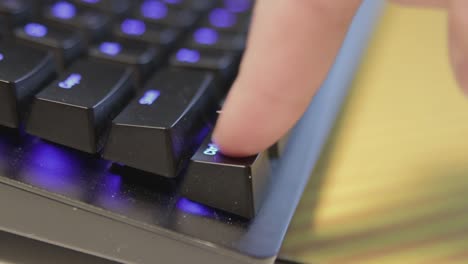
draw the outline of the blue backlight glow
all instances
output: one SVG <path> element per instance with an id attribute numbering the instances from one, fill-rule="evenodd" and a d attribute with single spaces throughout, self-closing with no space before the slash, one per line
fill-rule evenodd
<path id="1" fill-rule="evenodd" d="M 200 28 L 194 32 L 193 36 L 196 42 L 206 45 L 211 45 L 215 44 L 218 40 L 219 39 L 219 35 L 217 31 L 213 29 L 209 28 Z"/>
<path id="2" fill-rule="evenodd" d="M 63 1 L 61 1 L 56 3 L 52 6 L 51 11 L 53 15 L 54 16 L 61 19 L 69 19 L 73 18 L 76 14 L 76 9 L 74 5 L 70 3 Z"/>
<path id="3" fill-rule="evenodd" d="M 97 3 L 101 0 L 81 0 L 81 1 L 86 3 L 93 4 Z"/>
<path id="4" fill-rule="evenodd" d="M 209 16 L 210 22 L 213 26 L 220 28 L 228 28 L 232 27 L 237 23 L 237 19 L 236 15 L 224 9 L 219 8 L 212 10 Z"/>
<path id="5" fill-rule="evenodd" d="M 250 8 L 252 3 L 251 0 L 224 0 L 224 4 L 225 8 L 232 12 L 239 13 L 248 11 Z"/>
<path id="6" fill-rule="evenodd" d="M 215 213 L 213 209 L 185 198 L 180 198 L 178 202 L 177 203 L 177 208 L 181 210 L 186 213 L 194 215 L 209 217 L 213 217 Z"/>
<path id="7" fill-rule="evenodd" d="M 166 3 L 171 4 L 178 4 L 182 1 L 180 0 L 164 0 Z"/>
<path id="8" fill-rule="evenodd" d="M 126 19 L 122 22 L 121 27 L 121 29 L 125 34 L 130 35 L 139 36 L 144 34 L 146 30 L 146 26 L 144 22 L 140 20 L 134 19 Z"/>
<path id="9" fill-rule="evenodd" d="M 58 84 L 59 87 L 65 89 L 70 89 L 79 84 L 82 78 L 82 76 L 81 75 L 76 73 L 72 73 L 63 81 Z"/>
<path id="10" fill-rule="evenodd" d="M 1 52 L 0 54 L 0 61 L 3 61 L 4 57 L 4 56 Z"/>
<path id="11" fill-rule="evenodd" d="M 193 63 L 197 63 L 200 59 L 200 54 L 198 51 L 184 48 L 183 48 L 179 50 L 176 55 L 177 59 L 181 62 Z"/>
<path id="12" fill-rule="evenodd" d="M 218 153 L 219 149 L 216 145 L 211 143 L 212 144 L 209 144 L 207 149 L 202 153 L 209 156 L 214 156 Z"/>
<path id="13" fill-rule="evenodd" d="M 152 105 L 157 99 L 160 95 L 160 91 L 156 90 L 149 90 L 144 93 L 144 94 L 139 100 L 139 104 L 144 105 Z"/>
<path id="14" fill-rule="evenodd" d="M 156 20 L 166 17 L 168 10 L 167 6 L 163 3 L 155 0 L 146 0 L 141 4 L 140 11 L 141 13 L 144 17 Z"/>
<path id="15" fill-rule="evenodd" d="M 99 49 L 102 53 L 107 54 L 105 55 L 115 56 L 121 52 L 122 48 L 120 44 L 115 42 L 104 42 L 100 44 Z"/>
<path id="16" fill-rule="evenodd" d="M 32 37 L 42 38 L 42 37 L 46 36 L 48 31 L 46 26 L 43 25 L 38 23 L 29 23 L 24 26 L 24 30 L 26 34 Z"/>

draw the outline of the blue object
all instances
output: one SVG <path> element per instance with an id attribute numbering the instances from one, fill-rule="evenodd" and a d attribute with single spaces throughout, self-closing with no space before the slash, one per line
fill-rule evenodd
<path id="1" fill-rule="evenodd" d="M 164 0 L 166 3 L 171 4 L 177 4 L 181 2 L 181 0 Z"/>
<path id="2" fill-rule="evenodd" d="M 76 13 L 76 9 L 74 5 L 70 3 L 63 1 L 61 1 L 56 3 L 52 6 L 51 11 L 53 15 L 54 16 L 58 18 L 67 20 L 72 18 L 75 17 Z"/>
<path id="3" fill-rule="evenodd" d="M 102 53 L 112 56 L 114 56 L 120 53 L 122 49 L 122 48 L 120 44 L 115 42 L 104 42 L 100 44 L 99 49 Z"/>
<path id="4" fill-rule="evenodd" d="M 152 105 L 157 99 L 160 95 L 160 91 L 156 90 L 147 90 L 139 101 L 139 104 L 144 105 Z"/>
<path id="5" fill-rule="evenodd" d="M 83 2 L 93 4 L 97 3 L 101 0 L 80 0 Z"/>
<path id="6" fill-rule="evenodd" d="M 41 24 L 37 23 L 29 23 L 24 26 L 24 30 L 26 33 L 28 35 L 32 37 L 42 38 L 42 37 L 46 36 L 48 32 L 47 27 Z"/>
<path id="7" fill-rule="evenodd" d="M 4 57 L 4 56 L 1 52 L 0 54 L 0 61 L 3 61 Z"/>
<path id="8" fill-rule="evenodd" d="M 125 34 L 130 35 L 139 36 L 144 34 L 146 30 L 146 26 L 144 22 L 140 20 L 134 19 L 126 19 L 122 22 L 121 27 L 121 29 Z"/>
<path id="9" fill-rule="evenodd" d="M 214 26 L 220 28 L 227 28 L 231 27 L 235 25 L 237 21 L 237 16 L 234 14 L 224 9 L 219 8 L 212 10 L 209 16 L 210 23 Z"/>
<path id="10" fill-rule="evenodd" d="M 81 74 L 73 73 L 63 81 L 58 84 L 59 87 L 63 89 L 70 89 L 79 84 L 82 78 Z"/>
<path id="11" fill-rule="evenodd" d="M 167 16 L 168 10 L 167 6 L 163 3 L 155 0 L 146 0 L 141 4 L 140 9 L 141 14 L 145 17 L 148 18 L 156 20 L 161 19 Z"/>
<path id="12" fill-rule="evenodd" d="M 176 55 L 177 58 L 180 62 L 195 63 L 199 61 L 201 56 L 200 55 L 199 51 L 183 48 L 179 50 Z"/>
<path id="13" fill-rule="evenodd" d="M 196 42 L 206 45 L 211 45 L 215 44 L 218 40 L 219 39 L 219 35 L 217 31 L 213 29 L 209 28 L 200 28 L 194 32 L 193 36 Z"/>

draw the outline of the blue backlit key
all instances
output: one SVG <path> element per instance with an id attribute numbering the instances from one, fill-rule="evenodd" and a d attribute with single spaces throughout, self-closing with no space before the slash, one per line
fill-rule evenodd
<path id="1" fill-rule="evenodd" d="M 213 49 L 217 50 L 238 51 L 242 51 L 245 47 L 245 43 L 246 39 L 243 34 L 238 34 L 225 32 L 221 32 L 213 28 L 206 27 L 196 28 L 193 32 L 191 32 L 184 43 L 185 46 L 202 49 Z"/>
<path id="2" fill-rule="evenodd" d="M 139 169 L 167 177 L 175 177 L 194 152 L 208 132 L 207 128 L 213 120 L 219 97 L 214 74 L 208 72 L 179 69 L 167 69 L 157 74 L 125 109 L 114 119 L 110 134 L 104 150 L 104 158 Z"/>
<path id="3" fill-rule="evenodd" d="M 56 70 L 52 54 L 25 46 L 17 43 L 8 43 L 2 42 L 0 45 L 0 125 L 16 128 L 20 125 L 21 118 L 25 113 L 32 97 L 52 78 Z"/>
<path id="4" fill-rule="evenodd" d="M 79 8 L 73 3 L 66 1 L 57 1 L 43 9 L 43 15 L 46 20 L 52 24 L 52 23 L 57 26 L 64 26 L 77 29 L 81 33 L 85 35 L 86 39 L 90 42 L 101 37 L 108 30 L 110 30 L 110 18 L 108 15 L 92 10 Z"/>
<path id="5" fill-rule="evenodd" d="M 158 0 L 170 6 L 180 8 L 186 9 L 190 9 L 196 11 L 205 11 L 212 7 L 213 7 L 216 2 L 217 1 L 209 0 L 162 0 Z"/>
<path id="6" fill-rule="evenodd" d="M 167 26 L 180 27 L 188 27 L 195 23 L 199 16 L 199 14 L 189 9 L 183 9 L 175 8 L 168 4 L 162 1 L 158 0 L 144 0 L 139 6 L 136 10 L 136 16 L 148 22 L 160 23 Z"/>
<path id="7" fill-rule="evenodd" d="M 156 66 L 162 63 L 162 51 L 161 49 L 144 44 L 138 43 L 129 43 L 114 41 L 104 41 L 98 43 L 90 48 L 89 51 L 90 56 L 112 63 L 118 64 L 131 67 L 136 75 L 136 81 L 141 84 L 150 71 Z"/>
<path id="8" fill-rule="evenodd" d="M 83 38 L 77 32 L 68 30 L 42 23 L 36 22 L 31 22 L 15 29 L 15 35 L 18 40 L 29 45 L 40 48 L 53 51 L 57 61 L 57 64 L 63 68 L 70 62 L 83 52 L 84 44 Z"/>
<path id="9" fill-rule="evenodd" d="M 247 14 L 251 12 L 253 7 L 253 0 L 222 0 L 222 2 L 221 6 L 225 9 L 231 12 L 239 14 Z"/>
<path id="10" fill-rule="evenodd" d="M 103 140 L 102 135 L 112 119 L 120 112 L 131 97 L 133 91 L 131 83 L 131 71 L 124 67 L 90 59 L 77 61 L 41 92 L 35 96 L 31 109 L 31 113 L 25 128 L 29 133 L 50 141 L 90 153 L 96 153 L 102 146 Z"/>
<path id="11" fill-rule="evenodd" d="M 183 47 L 175 51 L 175 53 L 171 56 L 170 60 L 170 64 L 177 67 L 180 67 L 213 71 L 228 79 L 232 77 L 236 73 L 239 60 L 240 60 L 240 56 L 238 53 L 221 51 L 213 50 L 202 50 L 193 48 Z"/>
<path id="12" fill-rule="evenodd" d="M 181 188 L 182 195 L 194 201 L 234 214 L 247 218 L 253 218 L 260 208 L 268 182 L 270 173 L 270 164 L 267 152 L 244 158 L 232 158 L 225 156 L 219 151 L 218 147 L 211 142 L 208 136 L 204 142 L 192 158 L 190 163 Z"/>
<path id="13" fill-rule="evenodd" d="M 164 26 L 153 23 L 151 23 L 135 18 L 126 18 L 117 23 L 114 28 L 113 32 L 116 37 L 124 41 L 128 41 L 139 42 L 157 46 L 167 46 L 173 44 L 177 39 L 179 37 L 180 31 L 173 28 L 169 28 Z"/>
<path id="14" fill-rule="evenodd" d="M 209 14 L 204 18 L 201 24 L 204 27 L 212 27 L 220 31 L 237 32 L 244 33 L 248 30 L 250 22 L 250 17 L 245 15 L 240 15 L 223 8 L 216 8 L 211 10 Z"/>

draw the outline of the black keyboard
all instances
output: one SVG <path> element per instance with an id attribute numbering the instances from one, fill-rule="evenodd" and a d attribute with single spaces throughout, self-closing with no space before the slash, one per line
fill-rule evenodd
<path id="1" fill-rule="evenodd" d="M 234 159 L 223 156 L 209 140 L 216 115 L 236 73 L 245 44 L 253 2 L 249 0 L 168 0 L 48 1 L 0 0 L 0 11 L 6 24 L 0 43 L 2 58 L 0 62 L 0 125 L 17 129 L 24 129 L 29 134 L 53 143 L 94 155 L 101 155 L 104 159 L 153 174 L 147 177 L 183 177 L 183 195 L 192 200 L 247 218 L 253 218 L 260 207 L 269 172 L 268 152 L 244 159 Z"/>
<path id="2" fill-rule="evenodd" d="M 236 75 L 243 52 L 251 18 L 253 0 L 72 0 L 68 1 L 32 0 L 0 0 L 0 231 L 5 231 L 112 260 L 127 263 L 273 263 L 278 253 L 287 228 L 311 170 L 325 142 L 340 106 L 362 47 L 352 43 L 362 43 L 370 31 L 372 12 L 378 4 L 371 1 L 363 7 L 360 30 L 356 25 L 353 41 L 346 52 L 350 57 L 338 58 L 343 68 L 330 75 L 336 80 L 320 91 L 304 118 L 290 134 L 264 153 L 244 158 L 225 157 L 209 139 L 223 101 Z"/>

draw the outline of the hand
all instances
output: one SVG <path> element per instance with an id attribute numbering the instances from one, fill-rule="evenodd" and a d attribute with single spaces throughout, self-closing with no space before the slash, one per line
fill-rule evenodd
<path id="1" fill-rule="evenodd" d="M 261 152 L 276 142 L 295 124 L 307 108 L 313 96 L 324 80 L 335 59 L 350 24 L 362 0 L 257 0 L 252 27 L 245 55 L 237 78 L 227 98 L 213 135 L 213 140 L 220 148 L 224 154 L 232 156 L 246 156 Z M 410 5 L 448 8 L 450 15 L 450 42 L 451 58 L 457 78 L 462 88 L 468 90 L 468 0 L 393 0 L 393 2 Z"/>

